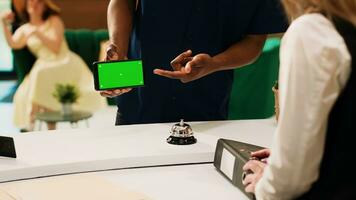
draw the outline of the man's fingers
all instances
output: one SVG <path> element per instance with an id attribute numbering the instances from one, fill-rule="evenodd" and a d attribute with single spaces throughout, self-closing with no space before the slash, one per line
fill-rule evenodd
<path id="1" fill-rule="evenodd" d="M 113 91 L 109 90 L 104 90 L 106 91 L 101 91 L 100 93 L 108 95 L 112 95 Z"/>
<path id="2" fill-rule="evenodd" d="M 176 62 L 180 62 L 184 61 L 188 58 L 192 56 L 192 51 L 190 50 L 188 50 L 184 52 L 177 56 L 172 62 L 172 63 Z"/>
<path id="3" fill-rule="evenodd" d="M 186 67 L 187 63 L 188 63 L 194 59 L 191 57 L 186 57 L 188 58 L 184 58 L 184 60 L 180 63 L 179 63 L 172 65 L 172 67 L 175 71 L 179 71 L 183 70 L 188 73 L 190 73 L 190 71 L 188 72 L 186 71 Z"/>
<path id="4" fill-rule="evenodd" d="M 180 71 L 170 71 L 159 69 L 155 69 L 154 72 L 154 74 L 162 76 L 173 79 L 181 79 L 186 77 L 184 76 L 188 75 L 184 72 Z"/>
<path id="5" fill-rule="evenodd" d="M 104 92 L 105 91 L 101 92 L 100 93 L 101 96 L 111 98 L 112 97 L 111 94 L 112 93 Z"/>
<path id="6" fill-rule="evenodd" d="M 113 89 L 113 94 L 116 95 L 121 95 L 123 93 L 121 89 L 115 89 L 114 91 Z"/>
<path id="7" fill-rule="evenodd" d="M 126 88 L 124 89 L 117 89 L 113 91 L 113 94 L 117 96 L 121 95 L 128 92 L 132 90 L 132 88 Z"/>
<path id="8" fill-rule="evenodd" d="M 185 65 L 185 72 L 187 73 L 191 73 L 192 69 L 195 67 L 199 67 L 200 65 L 200 60 L 195 58 L 195 57 Z"/>
<path id="9" fill-rule="evenodd" d="M 103 91 L 99 93 L 101 94 L 101 96 L 109 98 L 113 98 L 119 95 L 117 95 L 117 94 L 112 91 Z"/>
<path id="10" fill-rule="evenodd" d="M 199 63 L 193 59 L 193 60 L 188 62 L 185 67 L 185 69 L 186 73 L 190 73 L 191 72 L 193 68 L 198 67 L 200 66 L 198 65 Z"/>
<path id="11" fill-rule="evenodd" d="M 113 44 L 110 44 L 106 50 L 106 61 L 115 60 L 119 60 L 119 53 L 118 53 L 119 51 L 117 46 Z"/>
<path id="12" fill-rule="evenodd" d="M 185 72 L 187 73 L 191 73 L 193 67 L 192 64 L 193 66 L 192 61 L 191 61 L 187 63 L 185 67 Z"/>
<path id="13" fill-rule="evenodd" d="M 131 91 L 132 89 L 133 88 L 129 88 L 125 89 L 122 89 L 123 94 L 124 93 L 127 93 Z"/>
<path id="14" fill-rule="evenodd" d="M 119 58 L 119 57 L 117 53 L 110 50 L 107 52 L 106 61 L 114 60 L 118 60 Z"/>
<path id="15" fill-rule="evenodd" d="M 193 51 L 189 50 L 185 52 L 184 52 L 176 57 L 171 63 L 171 66 L 176 70 L 175 68 L 184 66 L 187 62 L 189 62 L 192 58 L 191 59 L 192 52 Z"/>
<path id="16" fill-rule="evenodd" d="M 191 72 L 193 68 L 197 68 L 205 66 L 204 65 L 206 60 L 204 59 L 203 55 L 199 54 L 201 55 L 198 55 L 192 58 L 191 61 L 188 62 L 185 67 L 185 71 L 188 73 L 190 73 Z"/>
<path id="17" fill-rule="evenodd" d="M 100 92 L 101 96 L 106 97 L 112 98 L 118 96 L 119 96 L 123 94 L 131 91 L 133 89 L 131 88 L 127 88 L 123 89 L 119 89 L 111 90 L 102 91 Z"/>

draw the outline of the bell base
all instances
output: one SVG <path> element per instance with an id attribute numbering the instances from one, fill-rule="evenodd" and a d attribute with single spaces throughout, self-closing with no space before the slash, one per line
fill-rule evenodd
<path id="1" fill-rule="evenodd" d="M 193 136 L 185 138 L 176 137 L 172 136 L 171 135 L 168 139 L 167 137 L 167 141 L 169 144 L 178 145 L 188 145 L 195 144 L 197 141 L 197 139 Z"/>

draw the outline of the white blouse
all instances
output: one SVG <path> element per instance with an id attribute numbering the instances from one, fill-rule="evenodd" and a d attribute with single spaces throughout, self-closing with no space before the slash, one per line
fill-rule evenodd
<path id="1" fill-rule="evenodd" d="M 331 22 L 321 14 L 307 14 L 296 19 L 291 25 L 283 39 L 280 54 L 281 63 L 279 79 L 280 101 L 280 119 L 276 132 L 269 160 L 263 176 L 258 183 L 255 190 L 257 200 L 282 199 L 292 199 L 298 197 L 309 190 L 314 182 L 318 179 L 320 165 L 322 160 L 328 120 L 328 116 L 341 91 L 345 86 L 351 72 L 351 57 L 344 41 Z"/>

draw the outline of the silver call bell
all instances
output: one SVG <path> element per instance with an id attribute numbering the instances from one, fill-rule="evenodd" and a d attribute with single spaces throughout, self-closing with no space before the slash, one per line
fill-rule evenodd
<path id="1" fill-rule="evenodd" d="M 193 135 L 193 131 L 190 125 L 184 122 L 183 118 L 180 122 L 172 126 L 171 131 L 170 130 L 171 135 L 168 139 L 167 137 L 167 141 L 169 144 L 180 145 L 187 145 L 194 144 L 198 141 L 197 140 Z"/>

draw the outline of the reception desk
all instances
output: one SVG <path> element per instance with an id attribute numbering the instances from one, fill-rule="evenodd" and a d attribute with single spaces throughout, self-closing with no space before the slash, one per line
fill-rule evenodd
<path id="1" fill-rule="evenodd" d="M 0 182 L 4 183 L 16 181 L 32 181 L 27 179 L 81 173 L 95 174 L 111 181 L 135 190 L 142 191 L 153 199 L 213 199 L 224 197 L 223 199 L 231 199 L 241 195 L 241 199 L 246 198 L 238 189 L 234 187 L 217 172 L 212 165 L 216 143 L 219 138 L 231 139 L 267 147 L 271 145 L 273 135 L 276 125 L 275 120 L 248 120 L 244 121 L 230 121 L 200 122 L 190 123 L 198 141 L 196 145 L 182 146 L 170 145 L 165 141 L 169 136 L 169 130 L 173 124 L 154 124 L 111 127 L 104 129 L 86 129 L 45 132 L 40 132 L 29 134 L 19 135 L 14 138 L 18 156 L 18 159 L 0 158 Z M 182 188 L 186 192 L 170 196 L 175 188 Z"/>

